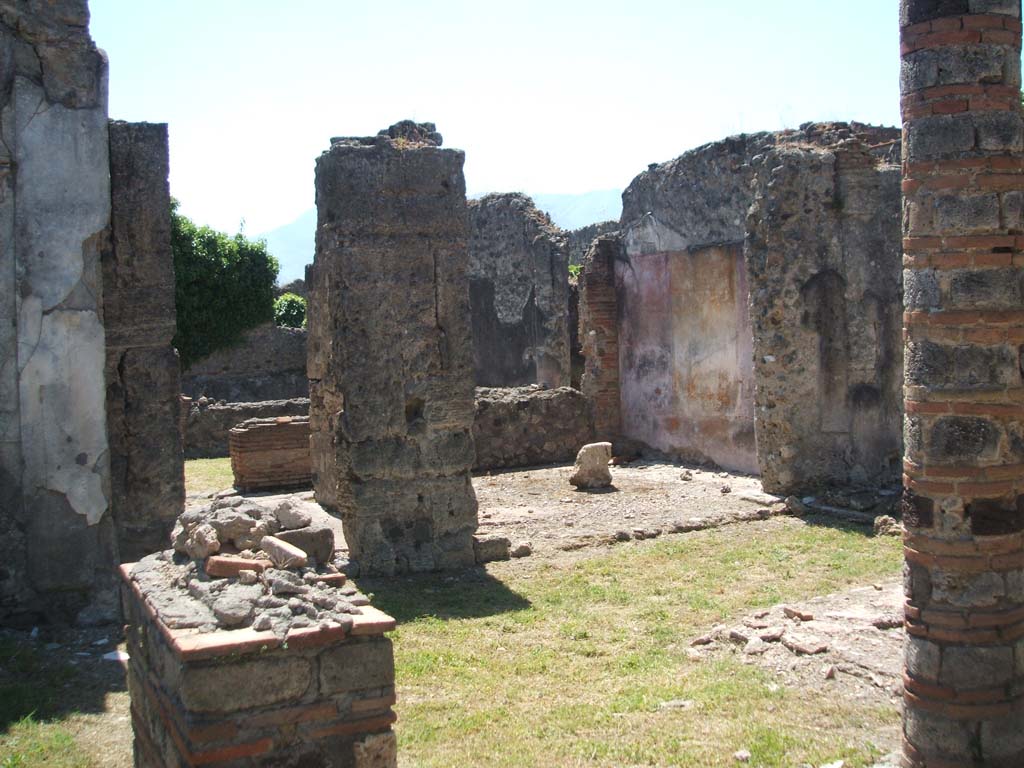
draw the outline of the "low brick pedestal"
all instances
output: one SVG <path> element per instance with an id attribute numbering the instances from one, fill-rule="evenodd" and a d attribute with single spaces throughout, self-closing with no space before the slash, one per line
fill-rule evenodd
<path id="1" fill-rule="evenodd" d="M 309 436 L 309 420 L 307 416 L 294 416 L 263 419 L 249 419 L 229 430 L 229 448 L 235 487 L 242 491 L 250 491 L 311 486 L 312 482 Z"/>
<path id="2" fill-rule="evenodd" d="M 180 768 L 202 766 L 233 768 L 395 768 L 396 746 L 393 730 L 395 693 L 392 644 L 383 634 L 395 627 L 394 619 L 366 605 L 347 634 L 340 626 L 293 628 L 285 638 L 251 629 L 205 632 L 169 629 L 130 577 L 132 564 L 121 566 L 129 655 L 128 673 L 136 768 Z"/>

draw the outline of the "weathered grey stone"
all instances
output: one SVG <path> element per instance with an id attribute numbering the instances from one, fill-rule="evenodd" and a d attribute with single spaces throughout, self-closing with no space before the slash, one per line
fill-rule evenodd
<path id="1" fill-rule="evenodd" d="M 535 465 L 568 461 L 573 459 L 580 445 L 593 439 L 593 417 L 590 403 L 582 393 L 572 388 L 544 389 L 535 386 L 514 388 L 476 388 L 473 440 L 476 451 L 474 469 L 479 470 Z"/>
<path id="2" fill-rule="evenodd" d="M 581 489 L 591 489 L 609 487 L 613 481 L 608 464 L 611 459 L 612 444 L 607 441 L 585 445 L 578 452 L 572 474 L 568 482 Z"/>
<path id="3" fill-rule="evenodd" d="M 308 397 L 309 392 L 306 374 L 307 330 L 278 327 L 273 322 L 245 331 L 237 344 L 214 352 L 206 357 L 193 363 L 182 375 L 182 391 L 194 399 L 205 397 L 212 400 L 240 403 L 289 400 Z"/>
<path id="4" fill-rule="evenodd" d="M 276 538 L 291 544 L 306 553 L 308 557 L 320 564 L 329 563 L 333 557 L 335 543 L 333 530 L 325 524 L 321 523 L 301 528 L 280 531 L 276 534 Z"/>
<path id="5" fill-rule="evenodd" d="M 470 292 L 475 380 L 478 386 L 505 387 L 540 384 L 551 388 L 570 384 L 568 314 L 568 257 L 565 234 L 524 194 L 491 194 L 469 202 L 470 238 Z"/>
<path id="6" fill-rule="evenodd" d="M 477 563 L 483 563 L 502 560 L 508 560 L 511 556 L 510 552 L 511 542 L 507 537 L 499 536 L 474 536 L 474 550 Z"/>
<path id="7" fill-rule="evenodd" d="M 783 147 L 767 152 L 755 184 L 744 246 L 753 334 L 755 428 L 758 462 L 765 490 L 782 495 L 831 484 L 858 485 L 893 483 L 900 477 L 902 406 L 901 264 L 900 173 L 888 154 L 879 155 L 867 141 L 853 138 L 819 146 Z M 877 129 L 889 150 L 899 148 L 899 133 L 891 129 Z M 926 283 L 910 292 L 926 303 L 934 299 L 935 286 Z"/>
<path id="8" fill-rule="evenodd" d="M 361 139 L 336 139 L 317 162 L 318 231 L 316 260 L 306 279 L 310 288 L 308 373 L 311 381 L 311 449 L 317 502 L 343 519 L 346 541 L 363 574 L 464 567 L 473 563 L 472 534 L 476 527 L 476 500 L 471 486 L 473 402 L 472 349 L 469 320 L 467 222 L 462 152 L 438 149 L 435 129 L 405 127 L 393 138 L 387 133 Z"/>
<path id="9" fill-rule="evenodd" d="M 200 523 L 188 531 L 184 543 L 184 553 L 193 559 L 203 559 L 219 551 L 220 543 L 215 529 L 207 523 Z"/>
<path id="10" fill-rule="evenodd" d="M 285 499 L 274 510 L 274 514 L 284 530 L 303 528 L 310 525 L 312 521 L 312 514 L 298 502 L 292 499 Z"/>
<path id="11" fill-rule="evenodd" d="M 180 382 L 178 356 L 171 344 L 176 325 L 173 262 L 170 241 L 169 149 L 166 125 L 110 122 L 111 244 L 103 258 L 103 311 L 106 340 L 107 419 L 112 477 L 112 509 L 122 560 L 132 560 L 163 546 L 169 530 L 184 507 L 184 476 L 180 422 Z"/>
<path id="12" fill-rule="evenodd" d="M 392 642 L 384 637 L 365 642 L 349 644 L 329 651 L 320 657 L 320 689 L 323 694 L 330 695 L 383 687 L 393 685 L 394 677 Z"/>
<path id="13" fill-rule="evenodd" d="M 296 700 L 303 696 L 314 678 L 309 661 L 301 656 L 292 658 L 264 659 L 226 664 L 213 664 L 206 666 L 187 666 L 183 671 L 180 688 L 181 700 L 185 707 L 195 712 L 206 713 L 227 713 Z"/>
<path id="14" fill-rule="evenodd" d="M 302 549 L 275 536 L 264 536 L 259 545 L 263 551 L 278 568 L 299 568 L 307 565 L 307 553 Z"/>

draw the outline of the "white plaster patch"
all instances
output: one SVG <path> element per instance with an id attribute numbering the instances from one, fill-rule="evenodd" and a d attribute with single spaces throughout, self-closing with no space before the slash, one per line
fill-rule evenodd
<path id="1" fill-rule="evenodd" d="M 689 247 L 690 243 L 684 235 L 657 220 L 653 213 L 647 213 L 635 222 L 628 226 L 624 233 L 624 241 L 626 254 L 630 257 L 656 253 L 676 251 L 684 251 Z"/>

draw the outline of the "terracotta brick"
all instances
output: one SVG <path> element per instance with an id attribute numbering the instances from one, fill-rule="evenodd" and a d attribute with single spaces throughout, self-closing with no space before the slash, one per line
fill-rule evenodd
<path id="1" fill-rule="evenodd" d="M 273 567 L 273 563 L 269 560 L 260 559 L 253 560 L 236 557 L 230 557 L 218 555 L 207 557 L 205 565 L 205 570 L 208 575 L 215 578 L 236 578 L 241 570 L 252 570 L 260 573 L 269 568 Z"/>
<path id="2" fill-rule="evenodd" d="M 247 728 L 263 729 L 298 723 L 323 721 L 338 717 L 339 712 L 336 704 L 329 702 L 320 702 L 315 704 L 300 706 L 287 707 L 268 712 L 247 716 L 244 721 Z"/>
<path id="3" fill-rule="evenodd" d="M 382 716 L 360 720 L 342 722 L 334 725 L 312 731 L 309 736 L 314 739 L 321 739 L 333 736 L 340 736 L 374 732 L 382 730 L 390 726 L 397 720 L 397 716 L 392 712 Z"/>
<path id="4" fill-rule="evenodd" d="M 1012 31 L 998 30 L 987 30 L 982 33 L 982 43 L 1004 45 L 1010 46 L 1016 50 L 1020 50 L 1020 36 Z"/>
<path id="5" fill-rule="evenodd" d="M 269 738 L 263 738 L 258 741 L 219 748 L 203 752 L 192 754 L 190 758 L 191 765 L 201 766 L 227 762 L 247 757 L 252 757 L 269 752 L 273 746 L 273 740 Z"/>
<path id="6" fill-rule="evenodd" d="M 961 22 L 964 29 L 975 30 L 987 30 L 996 29 L 1000 30 L 1004 29 L 1004 17 L 996 15 L 979 15 L 962 16 Z"/>

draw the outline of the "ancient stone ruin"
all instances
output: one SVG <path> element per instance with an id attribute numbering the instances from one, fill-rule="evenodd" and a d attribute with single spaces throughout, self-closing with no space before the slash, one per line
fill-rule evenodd
<path id="1" fill-rule="evenodd" d="M 983 0 L 945 3 L 903 0 L 901 4 L 903 155 L 906 373 L 905 382 L 905 483 L 906 621 L 904 765 L 916 768 L 951 765 L 1018 766 L 1024 764 L 1024 516 L 1021 343 L 1024 339 L 1024 297 L 1021 280 L 1024 188 L 1024 128 L 1020 106 L 1021 3 Z"/>
<path id="2" fill-rule="evenodd" d="M 565 235 L 524 194 L 491 194 L 469 202 L 470 232 L 470 299 L 472 314 L 472 336 L 476 385 L 484 387 L 512 387 L 535 384 L 551 387 L 567 386 L 570 381 L 568 312 L 568 259 Z"/>
<path id="3" fill-rule="evenodd" d="M 334 543 L 331 528 L 315 524 L 309 510 L 287 500 L 270 509 L 235 496 L 184 513 L 174 528 L 173 547 L 122 567 L 124 611 L 130 627 L 128 681 L 132 695 L 136 766 L 223 765 L 276 766 L 299 759 L 303 765 L 394 766 L 394 667 L 391 644 L 383 635 L 395 622 L 372 607 L 333 564 Z"/>
<path id="4" fill-rule="evenodd" d="M 898 475 L 900 435 L 899 260 L 898 172 L 893 160 L 899 132 L 854 124 L 809 124 L 797 131 L 744 135 L 701 147 L 640 174 L 625 191 L 620 234 L 598 238 L 585 260 L 581 278 L 581 342 L 586 363 L 582 387 L 598 406 L 598 435 L 626 437 L 674 455 L 761 475 L 766 491 L 785 492 L 831 484 L 873 484 L 893 482 Z"/>
<path id="5" fill-rule="evenodd" d="M 373 137 L 336 139 L 317 162 L 317 252 L 310 279 L 309 339 L 310 421 L 314 485 L 318 502 L 343 520 L 346 540 L 363 573 L 388 573 L 459 567 L 474 563 L 472 536 L 477 524 L 477 504 L 469 474 L 474 461 L 472 351 L 469 320 L 469 253 L 462 151 L 441 149 L 441 138 L 432 125 L 406 122 Z"/>
<path id="6" fill-rule="evenodd" d="M 117 611 L 114 565 L 121 554 L 131 557 L 165 536 L 183 503 L 182 457 L 178 425 L 178 362 L 169 344 L 175 321 L 170 263 L 165 126 L 107 124 L 107 63 L 88 35 L 86 0 L 68 0 L 60 3 L 27 2 L 0 7 L 0 195 L 0 469 L 0 529 L 6 552 L 0 571 L 0 619 L 34 620 L 43 615 L 87 622 L 115 619 Z"/>

